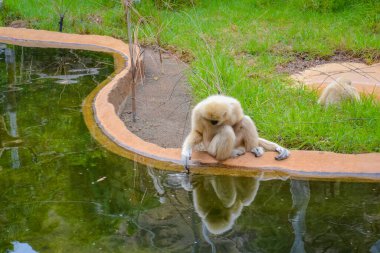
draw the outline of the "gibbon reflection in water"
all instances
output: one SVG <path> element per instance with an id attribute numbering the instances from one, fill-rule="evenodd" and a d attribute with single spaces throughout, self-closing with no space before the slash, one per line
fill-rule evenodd
<path id="1" fill-rule="evenodd" d="M 249 206 L 255 198 L 258 190 L 262 173 L 257 177 L 244 177 L 222 176 L 212 176 L 208 177 L 202 176 L 195 176 L 191 179 L 193 187 L 193 198 L 195 210 L 202 220 L 208 231 L 214 234 L 221 234 L 231 229 L 234 224 L 235 220 L 239 217 L 244 206 Z"/>

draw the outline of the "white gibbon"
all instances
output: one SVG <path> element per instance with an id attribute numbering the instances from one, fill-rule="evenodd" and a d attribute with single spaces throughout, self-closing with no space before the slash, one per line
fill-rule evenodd
<path id="1" fill-rule="evenodd" d="M 291 154 L 288 150 L 274 143 L 259 137 L 256 127 L 252 119 L 244 114 L 240 102 L 231 97 L 220 95 L 215 95 L 207 98 L 196 105 L 192 110 L 191 131 L 183 143 L 181 157 L 186 168 L 188 168 L 189 161 L 191 158 L 192 150 L 195 145 L 202 143 L 206 151 L 212 156 L 221 161 L 225 160 L 231 157 L 236 157 L 242 155 L 247 151 L 252 152 L 256 157 L 263 156 L 264 150 L 275 151 L 279 153 L 275 158 L 277 160 L 282 160 L 287 158 Z"/>
<path id="2" fill-rule="evenodd" d="M 196 176 L 192 178 L 193 192 L 193 199 L 195 211 L 199 215 L 209 232 L 216 235 L 221 234 L 231 229 L 245 206 L 249 206 L 254 200 L 258 192 L 263 173 L 254 178 L 250 177 L 213 176 L 212 177 Z"/>
<path id="3" fill-rule="evenodd" d="M 321 94 L 319 99 L 318 100 L 318 104 L 327 107 L 330 105 L 340 103 L 341 101 L 349 99 L 353 101 L 360 101 L 360 97 L 358 92 L 354 86 L 353 88 L 351 81 L 346 79 L 340 78 L 336 79 L 338 80 L 332 82 L 328 85 L 326 87 Z"/>

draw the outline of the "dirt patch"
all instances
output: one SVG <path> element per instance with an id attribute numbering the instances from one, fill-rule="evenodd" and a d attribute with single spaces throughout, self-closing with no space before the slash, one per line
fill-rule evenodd
<path id="1" fill-rule="evenodd" d="M 99 15 L 93 14 L 91 14 L 86 18 L 93 23 L 98 24 L 98 25 L 103 24 L 103 20 L 101 16 Z"/>
<path id="2" fill-rule="evenodd" d="M 296 55 L 294 60 L 288 63 L 280 65 L 276 68 L 278 72 L 283 73 L 294 74 L 316 66 L 328 63 L 350 62 L 363 63 L 368 64 L 372 62 L 365 58 L 346 51 L 336 51 L 333 56 L 325 57 L 318 57 L 313 59 L 307 54 L 300 54 Z M 372 61 L 378 61 L 380 60 L 379 56 L 374 55 Z"/>
<path id="3" fill-rule="evenodd" d="M 137 122 L 132 122 L 131 99 L 129 96 L 119 118 L 121 118 L 129 130 L 144 140 L 158 145 L 162 147 L 169 148 L 181 147 L 183 141 L 190 129 L 190 114 L 192 102 L 190 87 L 187 82 L 186 75 L 187 65 L 181 61 L 167 53 L 163 53 L 161 64 L 158 51 L 148 47 L 144 51 L 144 59 L 145 77 L 142 83 L 137 87 L 136 92 Z"/>
<path id="4" fill-rule="evenodd" d="M 177 47 L 171 45 L 167 45 L 163 50 L 168 53 L 172 55 L 173 55 L 178 58 L 182 61 L 186 63 L 189 63 L 195 59 L 195 58 L 189 51 L 177 48 Z"/>
<path id="5" fill-rule="evenodd" d="M 29 25 L 28 21 L 20 20 L 14 20 L 16 21 L 12 21 L 8 26 L 14 28 L 27 28 Z"/>

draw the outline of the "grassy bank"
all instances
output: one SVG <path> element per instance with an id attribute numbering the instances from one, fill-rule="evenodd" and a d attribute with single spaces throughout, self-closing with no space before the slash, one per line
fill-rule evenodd
<path id="1" fill-rule="evenodd" d="M 327 59 L 338 52 L 372 63 L 380 60 L 380 3 L 376 1 L 363 3 L 351 1 L 321 1 L 247 1 L 198 1 L 196 5 L 174 9 L 157 9 L 152 1 L 144 1 L 134 6 L 144 20 L 140 30 L 140 40 L 146 44 L 159 44 L 166 49 L 174 46 L 177 51 L 187 52 L 192 56 L 191 71 L 188 76 L 197 100 L 219 91 L 237 98 L 241 101 L 246 113 L 253 117 L 262 136 L 294 149 L 326 150 L 341 152 L 380 152 L 380 105 L 371 98 L 363 98 L 364 102 L 359 104 L 344 103 L 340 108 L 330 108 L 326 111 L 316 104 L 317 94 L 308 90 L 288 88 L 289 79 L 287 74 L 278 71 L 278 66 L 282 66 L 295 60 Z M 97 0 L 64 2 L 47 0 L 32 1 L 28 0 L 9 1 L 5 0 L 5 7 L 0 23 L 7 24 L 16 19 L 28 20 L 30 27 L 39 29 L 58 30 L 58 12 L 67 9 L 64 28 L 65 32 L 105 34 L 124 39 L 126 38 L 123 10 L 120 1 Z M 304 3 L 340 3 L 341 4 L 315 6 Z"/>

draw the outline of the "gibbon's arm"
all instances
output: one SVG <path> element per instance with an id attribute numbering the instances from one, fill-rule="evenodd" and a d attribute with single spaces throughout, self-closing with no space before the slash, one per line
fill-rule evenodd
<path id="1" fill-rule="evenodd" d="M 327 105 L 326 103 L 328 94 L 332 93 L 330 91 L 330 87 L 326 87 L 321 94 L 317 102 L 318 104 L 326 106 Z"/>
<path id="2" fill-rule="evenodd" d="M 275 143 L 262 138 L 259 138 L 259 145 L 263 147 L 266 150 L 271 151 L 275 151 L 279 153 L 280 154 L 275 157 L 276 160 L 283 160 L 289 157 L 290 156 L 290 152 L 285 148 Z"/>
<path id="3" fill-rule="evenodd" d="M 181 161 L 187 171 L 189 169 L 189 165 L 191 158 L 192 152 L 192 148 L 197 144 L 201 143 L 203 139 L 203 127 L 202 127 L 200 115 L 199 110 L 199 103 L 194 109 L 193 107 L 191 118 L 191 130 L 187 137 L 186 138 L 182 146 L 181 159 Z"/>
<path id="4" fill-rule="evenodd" d="M 251 151 L 256 157 L 260 157 L 264 154 L 264 150 L 263 148 L 259 146 L 259 137 L 256 126 L 255 125 L 253 121 L 249 116 L 245 115 L 241 121 L 241 122 L 236 125 L 234 129 L 237 137 L 237 145 L 239 146 L 243 144 L 244 144 L 244 147 L 239 147 L 246 151 Z"/>
<path id="5" fill-rule="evenodd" d="M 192 148 L 197 144 L 198 144 L 202 141 L 203 137 L 202 137 L 201 133 L 195 130 L 192 130 L 186 138 L 183 144 L 182 149 L 181 156 L 181 160 L 184 165 L 185 169 L 187 169 L 188 170 L 192 152 Z"/>

